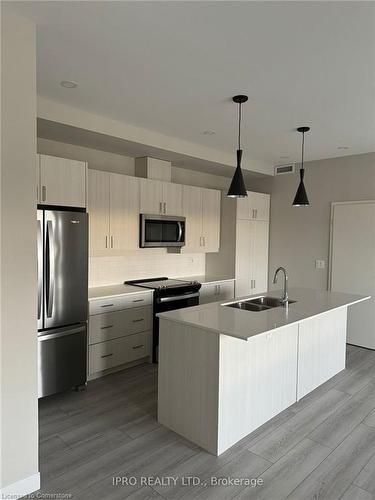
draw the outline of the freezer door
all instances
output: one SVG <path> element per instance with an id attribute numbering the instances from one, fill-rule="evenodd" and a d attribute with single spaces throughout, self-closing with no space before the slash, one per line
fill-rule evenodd
<path id="1" fill-rule="evenodd" d="M 43 211 L 38 209 L 37 214 L 37 320 L 38 330 L 43 328 L 43 289 Z"/>
<path id="2" fill-rule="evenodd" d="M 82 324 L 74 327 L 49 330 L 38 333 L 38 398 L 43 397 L 67 390 L 75 386 L 80 386 L 86 383 L 87 335 L 87 324 Z"/>
<path id="3" fill-rule="evenodd" d="M 88 248 L 87 213 L 68 211 L 44 211 L 44 238 L 45 256 L 44 279 L 44 329 L 50 329 L 82 322 L 87 320 L 88 280 Z"/>

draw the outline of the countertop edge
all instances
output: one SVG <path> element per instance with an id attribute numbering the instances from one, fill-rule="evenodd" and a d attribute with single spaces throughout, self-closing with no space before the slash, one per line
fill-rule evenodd
<path id="1" fill-rule="evenodd" d="M 252 338 L 268 332 L 274 332 L 291 325 L 303 322 L 314 317 L 325 314 L 337 309 L 345 308 L 370 299 L 370 295 L 347 303 L 335 306 L 313 313 L 306 313 L 306 317 L 298 318 L 287 323 L 278 326 L 269 330 L 264 330 L 247 336 L 237 335 L 231 332 L 220 329 L 207 327 L 203 325 L 199 325 L 195 322 L 184 319 L 179 319 L 168 316 L 169 314 L 173 314 L 174 311 L 171 311 L 157 314 L 158 318 L 178 323 L 183 324 L 212 333 L 224 335 L 238 339 L 247 341 Z M 226 303 L 218 302 L 216 304 L 220 305 Z"/>
<path id="2" fill-rule="evenodd" d="M 152 294 L 154 290 L 150 290 L 144 289 L 143 290 L 135 291 L 131 291 L 113 294 L 103 295 L 95 297 L 90 297 L 88 298 L 88 302 L 92 302 L 92 301 L 109 299 L 129 295 L 135 295 L 148 293 Z"/>

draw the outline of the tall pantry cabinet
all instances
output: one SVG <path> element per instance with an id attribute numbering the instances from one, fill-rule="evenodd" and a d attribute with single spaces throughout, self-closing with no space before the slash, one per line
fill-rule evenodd
<path id="1" fill-rule="evenodd" d="M 236 222 L 236 240 L 235 263 L 235 294 L 237 297 L 242 295 L 262 293 L 266 292 L 268 287 L 268 264 L 269 242 L 269 221 L 270 195 L 261 193 L 248 192 L 248 198 L 237 199 Z"/>

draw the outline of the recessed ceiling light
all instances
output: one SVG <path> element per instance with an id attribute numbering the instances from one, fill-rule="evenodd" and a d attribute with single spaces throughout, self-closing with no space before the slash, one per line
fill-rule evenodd
<path id="1" fill-rule="evenodd" d="M 202 134 L 207 135 L 215 135 L 216 132 L 213 130 L 206 130 L 202 132 L 204 133 Z"/>
<path id="2" fill-rule="evenodd" d="M 72 81 L 65 80 L 60 82 L 60 85 L 65 88 L 71 88 L 69 89 L 75 88 L 79 85 L 77 84 L 79 83 Z"/>
<path id="3" fill-rule="evenodd" d="M 337 149 L 340 150 L 347 150 L 350 148 L 347 146 L 338 146 Z"/>

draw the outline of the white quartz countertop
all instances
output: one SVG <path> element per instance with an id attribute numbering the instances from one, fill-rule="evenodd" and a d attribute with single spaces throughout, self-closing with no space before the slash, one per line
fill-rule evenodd
<path id="1" fill-rule="evenodd" d="M 88 293 L 88 297 L 89 301 L 91 300 L 102 299 L 123 295 L 150 292 L 152 293 L 152 290 L 147 289 L 133 286 L 129 285 L 120 284 L 111 285 L 98 287 L 93 287 L 89 288 Z M 235 279 L 233 277 L 223 276 L 201 275 L 196 276 L 180 277 L 172 278 L 175 279 L 190 281 L 197 281 L 203 284 L 219 282 L 226 281 L 232 281 Z"/>
<path id="2" fill-rule="evenodd" d="M 129 285 L 120 284 L 118 285 L 113 285 L 97 287 L 92 287 L 88 289 L 88 300 L 104 299 L 119 296 L 131 294 L 148 293 L 152 293 L 152 290 L 147 289 L 133 286 Z"/>
<path id="3" fill-rule="evenodd" d="M 369 296 L 354 295 L 345 293 L 324 291 L 301 288 L 292 288 L 289 292 L 289 299 L 297 301 L 286 307 L 279 307 L 257 312 L 243 310 L 221 305 L 240 300 L 267 295 L 274 297 L 281 297 L 281 291 L 273 291 L 266 294 L 260 294 L 237 298 L 233 301 L 215 302 L 158 314 L 159 318 L 175 321 L 202 329 L 211 332 L 228 335 L 245 340 L 262 333 L 280 328 L 287 325 L 300 322 L 309 318 L 337 308 L 351 305 L 369 299 Z"/>

